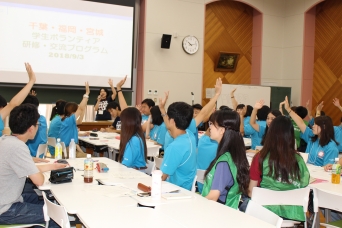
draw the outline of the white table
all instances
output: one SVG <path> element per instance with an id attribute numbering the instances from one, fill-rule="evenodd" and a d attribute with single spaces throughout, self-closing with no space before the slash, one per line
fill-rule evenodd
<path id="1" fill-rule="evenodd" d="M 160 203 L 156 202 L 156 209 L 148 208 L 137 208 L 138 201 L 135 195 L 139 191 L 136 184 L 143 183 L 150 186 L 151 181 L 151 177 L 133 169 L 128 168 L 114 161 L 107 158 L 94 158 L 101 162 L 106 163 L 109 168 L 108 173 L 99 173 L 94 169 L 94 183 L 83 183 L 82 171 L 77 171 L 74 176 L 74 180 L 70 183 L 51 185 L 48 186 L 58 202 L 65 207 L 68 212 L 77 215 L 86 227 L 112 227 L 116 226 L 123 227 L 173 227 L 224 227 L 230 225 L 237 227 L 275 227 L 260 220 L 228 207 L 212 201 L 207 200 L 199 195 L 173 185 L 169 183 L 163 183 L 180 189 L 184 193 L 191 195 L 192 199 L 176 200 L 165 200 Z M 68 159 L 69 163 L 76 169 L 82 169 L 84 159 L 78 159 Z M 97 185 L 96 178 L 106 179 L 112 183 L 116 183 L 118 186 L 109 186 Z M 41 188 L 47 187 L 47 184 Z"/>

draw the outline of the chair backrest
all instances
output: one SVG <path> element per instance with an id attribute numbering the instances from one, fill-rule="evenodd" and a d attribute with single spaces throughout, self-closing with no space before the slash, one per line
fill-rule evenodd
<path id="1" fill-rule="evenodd" d="M 196 185 L 197 175 L 195 175 L 192 185 L 191 191 L 194 192 L 196 192 Z"/>
<path id="2" fill-rule="evenodd" d="M 314 204 L 314 208 L 318 211 L 318 207 L 321 207 L 334 210 L 341 212 L 342 212 L 342 196 L 327 192 L 326 191 L 315 188 L 313 189 L 314 197 L 314 201 L 313 199 Z"/>
<path id="3" fill-rule="evenodd" d="M 155 167 L 156 169 L 160 169 L 162 164 L 163 158 L 155 157 L 154 156 Z"/>
<path id="4" fill-rule="evenodd" d="M 47 222 L 47 226 L 48 228 L 48 223 L 51 217 L 59 226 L 60 226 L 63 228 L 70 228 L 70 223 L 67 212 L 66 211 L 64 207 L 53 203 L 46 198 L 46 195 L 44 191 L 42 192 L 44 200 L 45 203 L 43 208 L 45 220 Z"/>
<path id="5" fill-rule="evenodd" d="M 205 174 L 206 170 L 197 169 L 197 182 L 204 184 Z"/>
<path id="6" fill-rule="evenodd" d="M 264 221 L 271 224 L 277 226 L 275 227 L 280 228 L 283 221 L 283 219 L 276 214 L 257 203 L 251 200 L 249 200 L 245 213 Z"/>
<path id="7" fill-rule="evenodd" d="M 305 163 L 307 163 L 309 153 L 308 155 L 308 153 L 300 152 L 299 153 L 302 157 Z"/>
<path id="8" fill-rule="evenodd" d="M 60 142 L 60 144 L 61 144 L 64 157 L 66 160 L 68 157 L 68 156 L 65 144 L 64 142 Z"/>
<path id="9" fill-rule="evenodd" d="M 41 156 L 43 154 L 44 154 L 43 157 L 44 158 L 45 158 L 47 150 L 47 144 L 39 144 L 36 155 L 37 158 Z"/>
<path id="10" fill-rule="evenodd" d="M 148 160 L 147 159 L 146 167 L 147 165 L 147 169 L 145 171 L 146 174 L 151 175 L 151 173 L 155 168 L 155 162 Z"/>
<path id="11" fill-rule="evenodd" d="M 48 137 L 48 142 L 46 143 L 50 146 L 55 147 L 57 142 L 56 139 L 57 138 L 52 137 Z"/>

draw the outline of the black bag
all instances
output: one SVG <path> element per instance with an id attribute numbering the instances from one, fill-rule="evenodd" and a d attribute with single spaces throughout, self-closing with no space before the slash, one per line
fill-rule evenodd
<path id="1" fill-rule="evenodd" d="M 73 178 L 73 167 L 69 167 L 65 168 L 56 170 L 52 170 L 51 172 L 49 181 L 54 184 L 57 184 L 71 182 Z"/>

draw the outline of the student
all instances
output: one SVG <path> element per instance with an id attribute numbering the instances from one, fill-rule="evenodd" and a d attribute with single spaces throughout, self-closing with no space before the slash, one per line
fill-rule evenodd
<path id="1" fill-rule="evenodd" d="M 108 112 L 106 108 L 109 102 L 110 102 L 114 101 L 116 96 L 116 92 L 113 86 L 113 82 L 112 79 L 109 79 L 108 83 L 110 86 L 112 91 L 112 95 L 111 96 L 106 88 L 100 88 L 98 97 L 94 107 L 94 110 L 97 112 L 95 120 L 97 121 L 102 120 L 111 120 L 111 116 L 109 112 Z"/>
<path id="2" fill-rule="evenodd" d="M 300 136 L 301 132 L 299 128 L 295 122 L 291 119 L 294 127 L 295 140 L 296 144 L 297 151 L 305 152 L 307 144 L 303 141 L 301 143 L 301 139 Z M 308 111 L 305 107 L 301 106 L 297 106 L 294 111 L 304 122 L 306 126 L 308 125 L 308 121 L 304 120 L 308 113 Z"/>
<path id="3" fill-rule="evenodd" d="M 109 103 L 108 104 L 106 108 L 106 109 L 110 114 L 113 120 L 114 120 L 112 126 L 111 126 L 107 128 L 101 128 L 100 131 L 103 132 L 116 132 L 116 126 L 118 122 L 120 119 L 121 110 L 120 105 L 116 102 L 114 101 Z"/>
<path id="4" fill-rule="evenodd" d="M 248 192 L 249 177 L 248 172 L 249 165 L 246 156 L 246 152 L 244 142 L 241 134 L 240 133 L 240 118 L 238 113 L 234 111 L 216 111 L 210 118 L 210 138 L 218 142 L 218 146 L 216 156 L 207 169 L 205 175 L 205 179 L 202 196 L 230 207 L 237 209 L 240 201 L 241 194 L 247 194 Z"/>
<path id="5" fill-rule="evenodd" d="M 192 105 L 192 106 L 194 110 L 194 113 L 193 118 L 196 118 L 198 114 L 199 114 L 203 107 L 203 106 L 199 104 L 196 104 Z M 197 130 L 200 130 L 205 131 L 205 127 L 203 122 L 202 122 L 197 126 Z"/>
<path id="6" fill-rule="evenodd" d="M 56 106 L 54 107 L 52 112 L 56 114 L 53 115 L 52 113 L 51 116 L 52 120 L 51 120 L 48 132 L 48 137 L 59 138 L 60 138 L 60 135 L 59 135 L 62 122 L 61 120 L 64 116 L 64 109 L 67 102 L 63 100 L 57 100 L 56 102 Z M 55 153 L 55 147 L 48 145 L 49 151 L 52 157 L 54 157 Z"/>
<path id="7" fill-rule="evenodd" d="M 279 191 L 291 190 L 306 187 L 309 183 L 310 175 L 306 165 L 302 157 L 295 151 L 294 146 L 295 143 L 294 130 L 291 120 L 287 117 L 283 116 L 277 116 L 272 122 L 267 133 L 263 147 L 254 157 L 250 169 L 250 173 L 249 196 L 251 196 L 253 187 L 258 187 Z M 281 217 L 292 220 L 305 221 L 305 215 L 301 206 L 264 206 Z"/>
<path id="8" fill-rule="evenodd" d="M 7 105 L 7 103 L 5 99 L 1 96 L 0 97 L 0 136 L 2 136 L 2 132 L 4 129 L 4 123 L 6 118 L 10 113 L 13 108 L 21 104 L 22 102 L 26 97 L 29 93 L 36 80 L 36 78 L 35 74 L 32 69 L 30 64 L 29 63 L 25 63 L 25 67 L 28 74 L 29 80 L 29 81 L 24 88 L 20 90 L 20 92 L 15 95 Z"/>
<path id="9" fill-rule="evenodd" d="M 334 133 L 336 141 L 339 142 L 338 146 L 339 152 L 342 152 L 342 123 L 341 125 L 342 121 L 342 117 L 340 120 L 340 125 L 338 126 L 334 126 Z M 333 104 L 342 112 L 342 108 L 341 106 L 338 98 L 334 98 L 333 100 Z"/>
<path id="10" fill-rule="evenodd" d="M 196 174 L 196 141 L 193 133 L 186 129 L 189 127 L 189 126 L 193 116 L 193 111 L 192 107 L 184 102 L 174 102 L 169 106 L 167 111 L 168 121 L 168 129 L 172 138 L 174 139 L 165 150 L 164 154 L 164 158 L 160 169 L 163 173 L 162 178 L 163 181 L 168 181 L 176 185 L 184 188 L 190 191 Z"/>
<path id="11" fill-rule="evenodd" d="M 327 164 L 333 164 L 336 157 L 338 157 L 338 150 L 334 135 L 334 131 L 332 122 L 330 117 L 326 116 L 319 116 L 314 119 L 314 124 L 311 130 L 304 122 L 294 111 L 291 110 L 286 95 L 285 100 L 285 108 L 290 116 L 297 125 L 302 133 L 301 138 L 304 139 L 307 144 L 307 147 L 305 152 L 309 154 L 308 163 L 313 164 L 317 166 L 323 166 Z"/>
<path id="12" fill-rule="evenodd" d="M 41 115 L 40 116 L 38 120 L 40 126 L 37 133 L 36 134 L 34 139 L 28 139 L 26 143 L 29 148 L 30 152 L 32 157 L 36 157 L 37 151 L 40 144 L 46 144 L 47 142 L 47 124 L 45 116 Z M 35 96 L 29 94 L 25 99 L 22 104 L 33 104 L 37 109 L 38 111 L 39 102 L 38 98 Z M 43 156 L 44 155 L 41 155 L 41 159 Z"/>
<path id="13" fill-rule="evenodd" d="M 142 115 L 142 124 L 146 124 L 145 123 L 148 119 L 148 118 L 151 113 L 150 114 L 150 109 L 155 106 L 155 102 L 151 99 L 147 99 L 149 98 L 142 100 L 140 107 L 139 105 L 138 108 Z M 143 128 L 146 129 L 146 127 Z"/>
<path id="14" fill-rule="evenodd" d="M 146 138 L 154 141 L 159 145 L 160 145 L 162 150 L 164 150 L 163 146 L 165 142 L 165 137 L 167 130 L 167 129 L 162 116 L 160 110 L 158 106 L 153 106 L 150 110 L 151 115 L 149 117 L 148 122 L 146 130 Z"/>
<path id="15" fill-rule="evenodd" d="M 81 149 L 78 144 L 78 132 L 77 125 L 82 123 L 87 104 L 89 97 L 89 95 L 90 91 L 88 82 L 86 82 L 85 85 L 85 89 L 86 91 L 80 104 L 78 106 L 77 103 L 72 102 L 68 102 L 65 106 L 65 109 L 64 116 L 61 120 L 62 122 L 59 135 L 60 135 L 61 142 L 64 142 L 66 147 L 69 147 L 69 146 L 71 139 L 75 139 L 74 140 L 76 144 L 76 156 L 77 158 L 81 158 L 86 157 L 86 153 L 84 153 Z"/>
<path id="16" fill-rule="evenodd" d="M 0 138 L 0 182 L 2 183 L 0 189 L 0 224 L 4 225 L 17 224 L 26 224 L 30 223 L 45 224 L 43 209 L 44 201 L 38 199 L 37 195 L 32 188 L 27 187 L 25 192 L 23 192 L 27 176 L 35 185 L 40 186 L 44 184 L 44 177 L 43 172 L 66 167 L 66 164 L 54 163 L 36 166 L 31 157 L 29 149 L 25 143 L 28 140 L 34 139 L 37 131 L 40 126 L 38 120 L 40 116 L 35 106 L 31 104 L 23 104 L 13 109 L 10 114 L 9 125 L 12 132 L 12 136 L 4 136 Z M 50 220 L 49 227 L 60 227 L 52 220 Z"/>

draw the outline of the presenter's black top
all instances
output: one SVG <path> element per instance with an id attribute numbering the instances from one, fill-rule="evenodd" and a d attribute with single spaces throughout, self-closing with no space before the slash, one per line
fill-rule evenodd
<path id="1" fill-rule="evenodd" d="M 96 116 L 95 120 L 97 121 L 106 120 L 111 120 L 111 116 L 109 112 L 106 109 L 108 103 L 113 101 L 110 95 L 106 99 L 102 99 L 99 103 L 99 105 Z M 97 101 L 95 104 L 96 105 Z"/>

